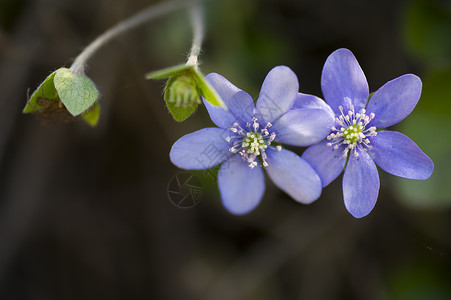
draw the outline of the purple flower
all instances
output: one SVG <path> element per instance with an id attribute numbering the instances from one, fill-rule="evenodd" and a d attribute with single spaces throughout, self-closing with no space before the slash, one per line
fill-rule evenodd
<path id="1" fill-rule="evenodd" d="M 319 197 L 322 189 L 320 178 L 308 163 L 291 151 L 282 148 L 281 143 L 299 146 L 307 146 L 319 142 L 327 136 L 334 121 L 333 116 L 322 109 L 310 108 L 290 110 L 295 100 L 299 87 L 297 77 L 293 71 L 285 66 L 277 66 L 270 71 L 264 81 L 256 105 L 249 94 L 239 89 L 219 74 L 213 73 L 207 75 L 206 79 L 220 95 L 228 109 L 212 105 L 204 100 L 205 105 L 213 122 L 220 128 L 205 128 L 184 136 L 174 143 L 170 152 L 170 159 L 177 166 L 183 169 L 193 169 L 197 170 L 208 169 L 222 163 L 218 173 L 218 185 L 224 207 L 233 214 L 245 214 L 251 211 L 259 204 L 265 189 L 264 168 L 275 184 L 297 201 L 306 204 L 311 203 Z"/>
<path id="2" fill-rule="evenodd" d="M 381 129 L 398 123 L 410 114 L 416 105 L 420 97 L 422 86 L 421 80 L 413 74 L 406 74 L 388 82 L 380 88 L 370 97 L 368 85 L 364 74 L 353 54 L 348 49 L 339 49 L 332 53 L 327 59 L 322 72 L 321 85 L 326 104 L 320 99 L 313 96 L 300 94 L 293 108 L 320 106 L 335 116 L 335 123 L 326 140 L 310 147 L 301 155 L 317 172 L 321 179 L 323 188 L 331 182 L 344 170 L 343 183 L 342 181 L 344 202 L 347 209 L 354 217 L 359 218 L 368 215 L 374 207 L 377 200 L 380 184 L 376 164 L 385 171 L 394 175 L 411 179 L 423 180 L 428 178 L 433 170 L 433 163 L 429 157 L 423 153 L 415 143 L 406 136 L 398 132 Z"/>

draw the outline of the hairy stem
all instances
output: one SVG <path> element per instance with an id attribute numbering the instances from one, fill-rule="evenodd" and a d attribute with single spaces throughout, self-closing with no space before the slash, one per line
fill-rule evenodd
<path id="1" fill-rule="evenodd" d="M 119 35 L 152 19 L 173 11 L 190 5 L 194 2 L 198 2 L 198 0 L 169 0 L 160 2 L 147 8 L 133 16 L 117 24 L 99 36 L 78 55 L 70 68 L 73 73 L 80 74 L 84 73 L 87 62 L 91 56 L 93 56 L 97 50 L 112 39 Z M 200 40 L 203 38 L 201 33 Z M 200 52 L 200 45 L 199 50 Z"/>
<path id="2" fill-rule="evenodd" d="M 198 62 L 198 57 L 201 51 L 201 46 L 204 36 L 204 22 L 203 18 L 202 9 L 199 2 L 191 7 L 190 11 L 190 15 L 193 31 L 193 40 L 191 49 L 188 58 L 186 65 L 191 65 L 197 68 Z"/>

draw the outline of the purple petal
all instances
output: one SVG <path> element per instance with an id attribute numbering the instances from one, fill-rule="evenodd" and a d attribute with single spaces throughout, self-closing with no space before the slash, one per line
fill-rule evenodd
<path id="1" fill-rule="evenodd" d="M 322 109 L 330 113 L 333 118 L 335 117 L 335 114 L 331 108 L 325 101 L 320 98 L 313 95 L 308 94 L 298 93 L 296 97 L 295 101 L 291 109 L 291 110 L 300 109 L 313 108 Z"/>
<path id="2" fill-rule="evenodd" d="M 277 186 L 288 194 L 295 200 L 301 203 L 308 204 L 319 198 L 322 188 L 320 178 L 310 165 L 296 154 L 283 148 L 281 151 L 271 150 L 267 150 L 267 160 L 268 166 L 265 168 L 269 176 L 275 184 Z"/>
<path id="3" fill-rule="evenodd" d="M 325 138 L 329 134 L 334 123 L 334 118 L 328 111 L 321 109 L 302 109 L 290 110 L 275 122 L 273 129 L 276 134 L 276 141 L 286 144 L 298 146 L 308 146 L 319 142 Z"/>
<path id="4" fill-rule="evenodd" d="M 371 121 L 370 125 L 379 128 L 385 128 L 401 121 L 411 113 L 420 98 L 422 87 L 421 80 L 416 75 L 410 74 L 406 74 L 390 81 L 377 90 L 371 98 L 366 109 L 368 113 L 375 113 L 375 118 Z"/>
<path id="5" fill-rule="evenodd" d="M 343 178 L 343 192 L 344 202 L 347 209 L 355 218 L 360 218 L 369 214 L 374 207 L 377 200 L 380 183 L 377 168 L 370 156 L 365 152 L 360 151 L 358 157 L 350 156 Z"/>
<path id="6" fill-rule="evenodd" d="M 347 49 L 338 49 L 329 56 L 326 61 L 322 72 L 321 81 L 321 85 L 324 97 L 327 103 L 329 104 L 336 114 L 340 113 L 338 109 L 339 106 L 343 106 L 345 112 L 349 111 L 351 103 L 357 111 L 365 107 L 368 100 L 369 92 L 368 84 L 365 76 L 360 66 L 351 51 Z"/>
<path id="7" fill-rule="evenodd" d="M 170 152 L 170 159 L 174 165 L 183 169 L 200 170 L 210 168 L 226 160 L 232 153 L 228 150 L 230 146 L 228 144 L 225 140 L 227 136 L 227 131 L 219 128 L 205 128 L 198 131 L 185 135 L 174 143 Z"/>
<path id="8" fill-rule="evenodd" d="M 218 183 L 223 205 L 231 213 L 237 215 L 247 214 L 255 208 L 260 202 L 263 196 L 265 188 L 264 174 L 261 167 L 257 166 L 252 169 L 248 166 L 247 162 L 243 161 L 241 155 L 235 155 L 225 162 L 221 167 L 218 174 Z"/>
<path id="9" fill-rule="evenodd" d="M 302 158 L 307 161 L 318 174 L 321 179 L 322 185 L 324 187 L 331 183 L 334 179 L 338 177 L 343 170 L 346 162 L 346 157 L 343 157 L 343 153 L 344 147 L 342 146 L 336 150 L 332 147 L 327 147 L 328 139 L 309 147 L 303 152 Z"/>
<path id="10" fill-rule="evenodd" d="M 252 119 L 254 111 L 254 103 L 251 96 L 247 93 L 238 88 L 222 76 L 215 73 L 210 73 L 205 78 L 215 89 L 221 97 L 228 109 L 227 110 L 219 106 L 214 106 L 203 98 L 203 102 L 209 114 L 211 119 L 218 127 L 225 128 L 231 127 L 234 122 L 236 122 L 243 126 Z"/>
<path id="11" fill-rule="evenodd" d="M 262 124 L 268 122 L 272 123 L 276 120 L 291 108 L 293 104 L 299 88 L 298 80 L 296 74 L 289 68 L 285 66 L 276 66 L 267 75 L 263 83 L 260 94 L 257 101 L 256 109 Z"/>
<path id="12" fill-rule="evenodd" d="M 432 160 L 425 154 L 421 150 L 412 140 L 403 134 L 392 131 L 379 131 L 376 136 L 371 138 L 371 144 L 374 148 L 369 152 L 377 165 L 387 172 L 393 175 L 411 179 L 424 180 L 431 176 L 434 166 Z"/>

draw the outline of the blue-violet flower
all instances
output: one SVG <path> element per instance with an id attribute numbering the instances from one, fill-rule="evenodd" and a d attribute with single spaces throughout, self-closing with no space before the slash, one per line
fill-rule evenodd
<path id="1" fill-rule="evenodd" d="M 299 85 L 296 74 L 286 66 L 277 66 L 270 71 L 264 81 L 256 105 L 249 94 L 239 89 L 219 74 L 211 73 L 205 77 L 223 99 L 228 109 L 212 105 L 203 99 L 204 104 L 212 120 L 219 128 L 205 128 L 184 136 L 174 143 L 170 152 L 170 159 L 177 166 L 183 169 L 208 169 L 222 163 L 218 173 L 218 184 L 223 205 L 230 213 L 240 215 L 252 211 L 259 203 L 265 191 L 264 168 L 275 184 L 298 202 L 309 204 L 320 196 L 322 188 L 320 178 L 308 163 L 293 152 L 282 148 L 281 143 L 299 146 L 308 146 L 323 140 L 328 134 L 334 122 L 333 116 L 322 109 L 310 108 L 290 110 L 297 96 Z"/>
<path id="2" fill-rule="evenodd" d="M 380 184 L 376 164 L 385 171 L 394 175 L 411 179 L 423 180 L 428 178 L 433 170 L 433 161 L 410 139 L 401 133 L 382 129 L 398 123 L 410 114 L 419 100 L 421 94 L 422 84 L 420 79 L 412 74 L 405 74 L 386 83 L 371 96 L 365 76 L 354 55 L 348 49 L 338 49 L 327 58 L 322 72 L 321 86 L 326 104 L 320 99 L 313 96 L 300 94 L 292 109 L 311 107 L 313 102 L 335 116 L 335 124 L 330 127 L 330 133 L 324 141 L 310 147 L 301 156 L 313 167 L 320 177 L 324 188 L 344 170 L 344 174 L 342 183 L 344 202 L 347 209 L 354 217 L 359 218 L 368 215 L 374 207 L 377 200 Z"/>

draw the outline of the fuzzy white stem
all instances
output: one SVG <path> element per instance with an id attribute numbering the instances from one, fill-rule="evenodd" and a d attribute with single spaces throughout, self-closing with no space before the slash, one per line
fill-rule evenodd
<path id="1" fill-rule="evenodd" d="M 201 51 L 201 46 L 204 36 L 204 23 L 202 9 L 199 3 L 192 5 L 190 11 L 190 15 L 193 31 L 193 40 L 192 45 L 188 59 L 186 64 L 191 65 L 197 68 L 198 62 L 198 57 Z"/>
<path id="2" fill-rule="evenodd" d="M 147 8 L 133 16 L 117 24 L 99 36 L 80 53 L 75 60 L 70 68 L 73 73 L 80 74 L 84 73 L 87 62 L 92 55 L 101 47 L 115 37 L 145 22 L 157 17 L 192 4 L 193 0 L 170 0 L 160 2 Z"/>

